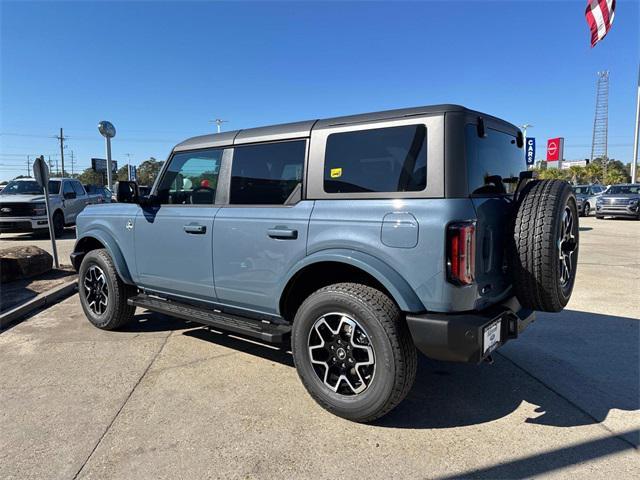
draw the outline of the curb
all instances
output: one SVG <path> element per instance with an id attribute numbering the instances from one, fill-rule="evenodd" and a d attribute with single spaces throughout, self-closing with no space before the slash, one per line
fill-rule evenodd
<path id="1" fill-rule="evenodd" d="M 46 308 L 69 296 L 77 290 L 77 278 L 68 282 L 58 286 L 46 292 L 43 292 L 27 302 L 12 309 L 0 315 L 0 331 L 9 325 L 21 319 L 27 315 L 37 310 Z"/>

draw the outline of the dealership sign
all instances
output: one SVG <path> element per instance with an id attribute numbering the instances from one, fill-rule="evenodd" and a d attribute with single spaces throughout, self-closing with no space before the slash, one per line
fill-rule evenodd
<path id="1" fill-rule="evenodd" d="M 553 138 L 548 140 L 547 145 L 547 162 L 554 162 L 561 161 L 563 157 L 564 137 L 559 137 L 557 138 Z"/>
<path id="2" fill-rule="evenodd" d="M 97 172 L 107 172 L 107 160 L 99 158 L 91 158 L 92 169 Z M 112 173 L 116 173 L 118 168 L 117 166 L 117 162 L 112 160 Z"/>
<path id="3" fill-rule="evenodd" d="M 535 161 L 535 138 L 527 138 L 526 141 L 526 164 L 529 165 L 534 165 Z"/>

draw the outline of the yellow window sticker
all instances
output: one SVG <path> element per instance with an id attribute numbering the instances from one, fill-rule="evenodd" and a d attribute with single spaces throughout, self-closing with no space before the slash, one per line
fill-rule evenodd
<path id="1" fill-rule="evenodd" d="M 342 168 L 332 168 L 330 171 L 330 177 L 333 178 L 338 178 L 342 176 Z"/>

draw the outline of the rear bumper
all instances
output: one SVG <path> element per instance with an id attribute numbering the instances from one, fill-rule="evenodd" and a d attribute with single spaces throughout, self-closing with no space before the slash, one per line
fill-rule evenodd
<path id="1" fill-rule="evenodd" d="M 419 350 L 427 356 L 434 359 L 446 361 L 479 363 L 496 349 L 486 350 L 483 345 L 485 328 L 501 319 L 500 341 L 495 347 L 500 347 L 509 340 L 516 338 L 535 318 L 535 313 L 530 310 L 523 309 L 514 296 L 506 301 L 482 311 L 450 314 L 442 313 L 428 313 L 416 315 L 407 315 L 407 321 L 414 343 Z"/>

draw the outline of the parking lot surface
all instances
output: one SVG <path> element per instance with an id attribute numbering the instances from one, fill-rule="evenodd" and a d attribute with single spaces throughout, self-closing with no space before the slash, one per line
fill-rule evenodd
<path id="1" fill-rule="evenodd" d="M 2 233 L 0 236 L 0 249 L 19 246 L 25 246 L 34 245 L 52 254 L 52 248 L 51 241 L 48 235 L 42 233 L 32 234 L 28 233 L 14 234 Z M 60 265 L 70 265 L 70 255 L 73 250 L 75 242 L 75 227 L 65 228 L 64 236 L 56 240 L 56 245 Z"/>
<path id="2" fill-rule="evenodd" d="M 640 475 L 639 434 L 640 254 L 638 248 L 640 222 L 587 219 L 581 219 L 581 251 L 576 289 L 567 310 L 559 314 L 539 314 L 537 321 L 518 339 L 501 349 L 493 365 L 455 365 L 420 359 L 416 384 L 406 400 L 395 411 L 374 424 L 360 425 L 330 415 L 315 404 L 298 381 L 290 353 L 160 315 L 138 310 L 135 323 L 120 332 L 102 332 L 85 320 L 77 295 L 0 334 L 0 478 L 385 478 L 510 478 L 544 476 L 552 478 L 636 478 Z"/>

